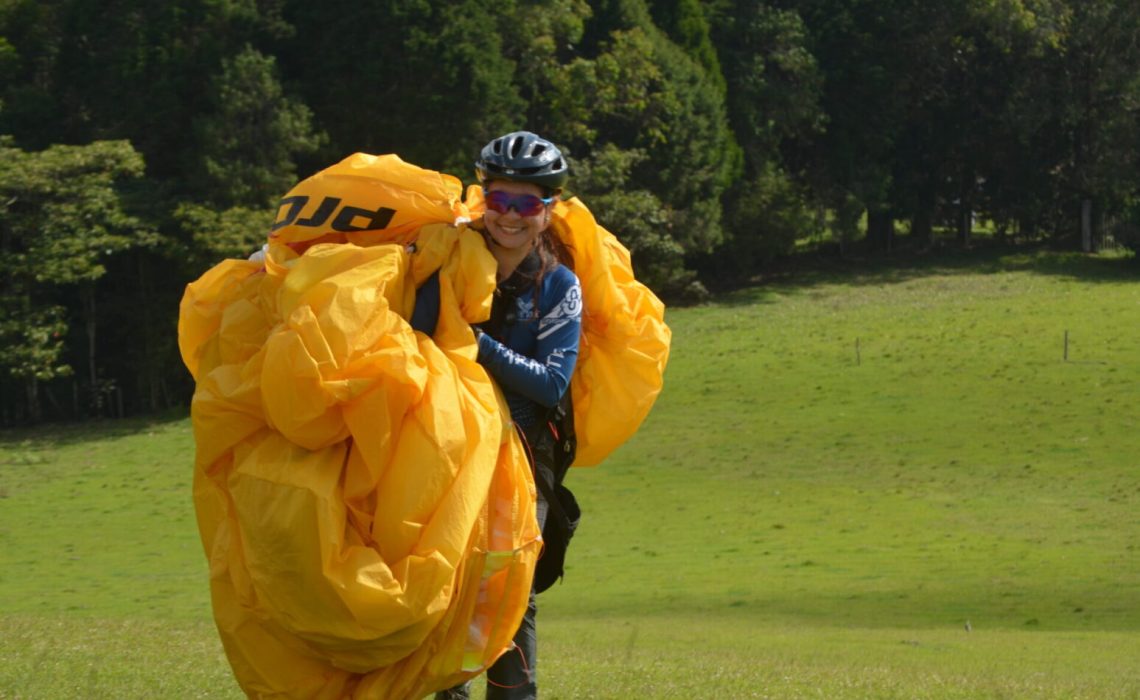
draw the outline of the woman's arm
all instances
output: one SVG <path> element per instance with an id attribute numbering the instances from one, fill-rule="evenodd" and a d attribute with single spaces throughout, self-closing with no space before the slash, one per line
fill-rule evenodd
<path id="1" fill-rule="evenodd" d="M 540 314 L 535 357 L 531 358 L 517 352 L 486 334 L 480 334 L 478 360 L 501 386 L 547 407 L 556 405 L 568 387 L 578 356 L 582 309 L 581 291 L 576 277 L 568 269 L 560 268 L 560 274 L 547 275 L 540 301 Z"/>

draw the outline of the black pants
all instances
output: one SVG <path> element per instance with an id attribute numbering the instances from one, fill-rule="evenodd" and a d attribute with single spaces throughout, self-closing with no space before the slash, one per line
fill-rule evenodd
<path id="1" fill-rule="evenodd" d="M 526 612 L 513 640 L 515 647 L 501 656 L 487 671 L 487 700 L 533 700 L 537 697 L 536 674 L 537 651 L 535 594 L 532 589 Z"/>

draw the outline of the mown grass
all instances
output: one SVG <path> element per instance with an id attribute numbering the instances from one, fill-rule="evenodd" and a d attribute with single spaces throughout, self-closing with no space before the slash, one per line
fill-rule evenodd
<path id="1" fill-rule="evenodd" d="M 5 613 L 60 615 L 71 617 L 132 618 L 137 617 L 186 621 L 200 620 L 208 605 L 208 593 L 200 584 L 205 562 L 196 532 L 190 489 L 193 448 L 190 424 L 182 415 L 178 420 L 105 422 L 0 434 L 0 505 L 0 535 L 5 543 L 0 562 L 0 581 Z"/>
<path id="2" fill-rule="evenodd" d="M 869 271 L 816 271 L 734 294 L 710 306 L 669 311 L 675 341 L 664 393 L 640 434 L 598 470 L 576 470 L 570 481 L 586 511 L 564 582 L 540 598 L 540 678 L 546 698 L 1140 698 L 1140 535 L 1140 287 L 1132 261 L 1066 255 L 993 253 L 869 267 Z M 238 697 L 209 621 L 204 561 L 196 538 L 189 492 L 190 432 L 186 420 L 0 434 L 0 697 Z"/>
<path id="3" fill-rule="evenodd" d="M 173 419 L 105 422 L 0 432 L 0 698 L 239 698 L 210 617 L 205 561 L 195 528 L 190 486 L 193 443 L 189 422 L 182 414 Z"/>

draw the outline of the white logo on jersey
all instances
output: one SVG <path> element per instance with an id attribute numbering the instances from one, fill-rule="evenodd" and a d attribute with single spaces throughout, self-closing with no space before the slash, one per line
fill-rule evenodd
<path id="1" fill-rule="evenodd" d="M 539 321 L 539 330 L 538 338 L 543 339 L 571 322 L 580 318 L 582 311 L 582 303 L 581 290 L 579 284 L 575 283 L 566 292 L 563 298 L 556 307 Z"/>

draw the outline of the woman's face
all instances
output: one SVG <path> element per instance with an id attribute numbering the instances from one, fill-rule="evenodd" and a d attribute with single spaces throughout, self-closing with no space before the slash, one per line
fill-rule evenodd
<path id="1" fill-rule="evenodd" d="M 523 216 L 513 207 L 503 214 L 488 207 L 484 215 L 485 227 L 497 245 L 507 249 L 531 249 L 538 237 L 547 227 L 550 221 L 550 206 L 543 206 L 541 211 L 531 216 Z M 495 180 L 487 186 L 488 197 L 496 191 L 512 195 L 532 195 L 539 198 L 543 197 L 543 190 L 536 184 Z"/>

